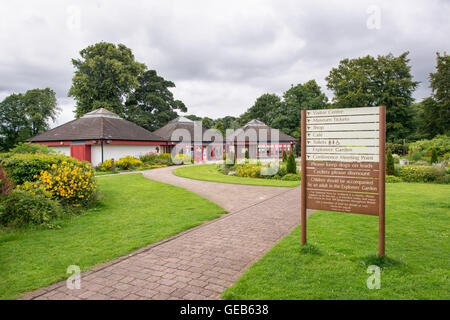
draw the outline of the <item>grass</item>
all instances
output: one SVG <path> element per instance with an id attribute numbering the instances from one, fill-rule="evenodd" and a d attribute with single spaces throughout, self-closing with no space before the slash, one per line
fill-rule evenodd
<path id="1" fill-rule="evenodd" d="M 178 168 L 172 172 L 177 176 L 197 180 L 217 182 L 233 184 L 254 185 L 266 186 L 285 187 L 294 187 L 300 185 L 300 181 L 285 181 L 273 179 L 252 178 L 244 177 L 231 176 L 225 175 L 219 172 L 216 168 L 216 164 L 208 164 L 206 165 L 198 165 Z"/>
<path id="2" fill-rule="evenodd" d="M 223 293 L 225 299 L 450 299 L 450 243 L 449 239 L 450 221 L 450 185 L 409 183 L 387 184 L 386 245 L 387 258 L 381 259 L 376 255 L 378 246 L 378 217 L 344 213 L 317 211 L 308 218 L 308 243 L 303 249 L 300 245 L 300 228 L 296 229 L 281 241 L 260 260 L 251 267 L 235 284 Z M 367 278 L 372 274 L 367 273 L 368 266 L 375 264 L 381 266 L 381 289 L 369 290 L 366 285 Z"/>
<path id="3" fill-rule="evenodd" d="M 62 229 L 51 229 L 37 228 L 11 232 L 0 230 L 0 299 L 13 299 L 28 291 L 52 284 L 67 277 L 66 270 L 69 265 L 78 265 L 83 270 L 126 254 L 144 246 L 161 240 L 220 216 L 225 211 L 219 206 L 184 189 L 150 180 L 145 178 L 140 174 L 129 174 L 97 178 L 102 197 L 100 204 L 80 215 L 64 218 L 54 223 L 61 225 Z"/>

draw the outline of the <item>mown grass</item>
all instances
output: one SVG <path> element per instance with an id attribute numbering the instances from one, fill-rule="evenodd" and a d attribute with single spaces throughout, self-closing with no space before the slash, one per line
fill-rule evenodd
<path id="1" fill-rule="evenodd" d="M 294 187 L 300 185 L 300 181 L 285 181 L 273 179 L 254 178 L 231 176 L 225 175 L 219 172 L 216 168 L 216 164 L 208 164 L 206 165 L 198 165 L 178 168 L 172 172 L 177 176 L 197 180 L 217 182 L 224 183 L 234 184 L 253 185 L 268 186 L 283 187 Z"/>
<path id="2" fill-rule="evenodd" d="M 143 178 L 141 174 L 125 174 L 98 178 L 99 189 L 102 195 L 101 202 L 95 207 L 80 215 L 63 218 L 56 222 L 62 229 L 32 228 L 20 231 L 12 231 L 0 230 L 0 299 L 13 299 L 28 291 L 52 284 L 67 277 L 66 270 L 69 265 L 78 265 L 82 270 L 86 270 L 97 264 L 103 263 L 131 252 L 146 245 L 159 241 L 219 216 L 225 212 L 221 207 L 184 189 Z"/>
<path id="3" fill-rule="evenodd" d="M 381 259 L 376 255 L 378 244 L 378 217 L 334 212 L 317 211 L 308 218 L 308 246 L 300 247 L 300 228 L 296 229 L 249 269 L 235 284 L 224 292 L 223 297 L 227 299 L 450 299 L 450 243 L 449 239 L 450 225 L 450 185 L 407 183 L 387 184 L 386 219 L 386 259 Z M 368 277 L 367 266 L 375 264 L 383 267 L 381 275 L 381 289 L 368 289 L 366 283 Z"/>

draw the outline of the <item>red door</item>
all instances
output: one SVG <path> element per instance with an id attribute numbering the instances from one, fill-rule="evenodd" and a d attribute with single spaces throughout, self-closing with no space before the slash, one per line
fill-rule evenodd
<path id="1" fill-rule="evenodd" d="M 71 157 L 75 158 L 81 161 L 86 161 L 91 162 L 91 145 L 71 145 L 70 147 Z"/>

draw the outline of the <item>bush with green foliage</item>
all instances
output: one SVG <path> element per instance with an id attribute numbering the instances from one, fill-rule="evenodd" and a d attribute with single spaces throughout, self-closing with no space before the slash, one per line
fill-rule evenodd
<path id="1" fill-rule="evenodd" d="M 281 177 L 281 180 L 286 181 L 299 181 L 301 180 L 301 176 L 299 174 L 295 174 L 289 173 Z"/>
<path id="2" fill-rule="evenodd" d="M 409 166 L 402 166 L 401 171 L 400 169 L 399 175 L 403 181 L 408 182 L 436 182 L 445 174 L 445 170 L 441 168 L 430 166 L 423 166 L 411 165 Z"/>
<path id="3" fill-rule="evenodd" d="M 289 173 L 296 174 L 297 170 L 296 166 L 295 157 L 293 152 L 291 148 L 287 163 L 286 167 L 287 173 Z"/>
<path id="4" fill-rule="evenodd" d="M 411 160 L 416 161 L 418 161 L 422 159 L 422 155 L 421 152 L 416 150 L 416 151 L 413 152 L 411 158 Z"/>
<path id="5" fill-rule="evenodd" d="M 245 151 L 245 159 L 249 159 L 249 152 L 247 148 Z"/>
<path id="6" fill-rule="evenodd" d="M 1 198 L 0 203 L 0 224 L 9 227 L 20 227 L 32 224 L 38 225 L 48 223 L 53 218 L 59 215 L 62 211 L 59 203 L 41 194 L 33 194 L 30 192 L 19 190 L 15 190 L 15 191 Z"/>
<path id="7" fill-rule="evenodd" d="M 11 149 L 9 153 L 10 155 L 17 154 L 33 153 L 56 154 L 57 152 L 46 145 L 37 144 L 25 143 L 19 142 L 15 147 Z"/>
<path id="8" fill-rule="evenodd" d="M 259 178 L 261 175 L 261 170 L 262 166 L 255 164 L 245 163 L 247 164 L 237 165 L 236 168 L 236 175 L 240 177 L 244 177 Z"/>
<path id="9" fill-rule="evenodd" d="M 387 150 L 386 159 L 386 174 L 389 175 L 394 175 L 395 173 L 394 159 L 392 155 L 392 153 L 390 149 Z"/>
<path id="10" fill-rule="evenodd" d="M 444 135 L 437 135 L 432 139 L 430 140 L 426 139 L 417 141 L 409 144 L 409 147 L 410 151 L 415 152 L 413 151 L 425 152 L 429 150 L 435 149 L 439 156 L 448 153 L 450 153 L 450 136 Z"/>
<path id="11" fill-rule="evenodd" d="M 402 182 L 402 179 L 399 177 L 397 177 L 393 175 L 387 175 L 385 178 L 385 182 L 388 183 L 395 183 Z"/>
<path id="12" fill-rule="evenodd" d="M 431 157 L 430 162 L 431 164 L 439 162 L 438 161 L 438 155 L 436 149 L 432 149 L 431 153 Z"/>
<path id="13" fill-rule="evenodd" d="M 287 155 L 286 150 L 283 149 L 282 156 L 282 160 L 283 162 L 287 162 L 288 158 L 287 160 Z"/>
<path id="14" fill-rule="evenodd" d="M 143 165 L 143 163 L 142 161 L 131 156 L 127 156 L 123 158 L 122 158 L 117 162 L 117 166 L 122 169 L 125 170 L 127 170 L 134 169 Z"/>
<path id="15" fill-rule="evenodd" d="M 40 173 L 42 171 L 47 169 L 54 164 L 58 165 L 64 161 L 70 163 L 76 164 L 80 162 L 74 158 L 65 155 L 59 154 L 28 153 L 26 154 L 15 154 L 6 160 L 1 162 L 12 181 L 17 184 L 21 184 L 27 181 L 32 181 L 36 180 Z"/>
<path id="16" fill-rule="evenodd" d="M 0 169 L 0 196 L 4 196 L 10 193 L 14 189 L 14 185 L 13 183 L 5 171 L 1 166 Z"/>

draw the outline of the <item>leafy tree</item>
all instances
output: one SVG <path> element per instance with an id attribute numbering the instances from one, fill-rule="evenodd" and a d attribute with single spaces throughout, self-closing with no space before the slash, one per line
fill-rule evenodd
<path id="1" fill-rule="evenodd" d="M 420 119 L 420 133 L 427 138 L 432 138 L 439 134 L 450 134 L 450 57 L 445 52 L 442 56 L 437 52 L 437 58 L 436 73 L 430 73 L 430 86 L 432 89 L 432 96 L 423 100 L 420 104 L 421 108 Z"/>
<path id="2" fill-rule="evenodd" d="M 153 131 L 165 125 L 171 120 L 175 119 L 178 115 L 176 111 L 177 109 L 183 112 L 188 111 L 184 104 L 179 100 L 175 100 L 173 94 L 169 89 L 175 87 L 174 83 L 158 76 L 156 70 L 148 70 L 138 77 L 138 86 L 128 99 L 125 104 L 124 112 L 127 119 L 151 131 Z"/>
<path id="3" fill-rule="evenodd" d="M 223 124 L 219 119 L 214 127 L 217 130 L 221 133 L 224 138 L 225 136 L 225 129 Z"/>
<path id="4" fill-rule="evenodd" d="M 315 80 L 311 80 L 305 83 L 293 86 L 283 94 L 283 100 L 279 107 L 275 109 L 269 114 L 268 118 L 273 119 L 268 124 L 272 127 L 280 130 L 296 138 L 300 138 L 300 130 L 301 110 L 306 109 L 325 109 L 328 105 L 328 99 L 317 84 Z"/>
<path id="5" fill-rule="evenodd" d="M 413 79 L 410 71 L 409 60 L 406 56 L 410 53 L 406 52 L 396 57 L 391 54 L 375 58 L 369 55 L 361 58 L 341 60 L 338 67 L 332 69 L 326 78 L 328 88 L 334 92 L 334 106 L 339 108 L 373 106 L 377 106 L 382 105 L 386 106 L 386 118 L 387 139 L 390 141 L 395 141 L 406 138 L 412 131 L 413 125 L 411 111 L 411 105 L 414 99 L 412 95 L 418 84 Z"/>
<path id="6" fill-rule="evenodd" d="M 245 113 L 240 116 L 240 124 L 243 125 L 254 119 L 259 120 L 269 125 L 271 121 L 269 114 L 276 109 L 280 108 L 281 104 L 281 98 L 274 94 L 267 94 L 267 93 L 257 98 L 253 106 L 248 109 Z"/>
<path id="7" fill-rule="evenodd" d="M 19 142 L 45 131 L 49 128 L 48 121 L 55 120 L 60 109 L 57 106 L 57 101 L 53 90 L 48 88 L 44 89 L 35 89 L 29 90 L 24 94 L 12 94 L 4 99 L 0 104 L 0 144 L 3 149 L 7 150 L 11 148 Z"/>
<path id="8" fill-rule="evenodd" d="M 291 147 L 290 152 L 287 162 L 286 169 L 287 173 L 291 173 L 296 174 L 296 165 L 294 153 L 293 152 Z"/>
<path id="9" fill-rule="evenodd" d="M 394 159 L 392 154 L 391 149 L 388 149 L 386 155 L 386 174 L 389 175 L 393 175 L 395 174 L 395 170 Z"/>
<path id="10" fill-rule="evenodd" d="M 239 122 L 237 118 L 232 116 L 226 116 L 223 118 L 219 118 L 215 121 L 219 122 L 219 121 L 223 123 L 224 129 L 224 130 L 229 129 L 236 129 L 240 127 L 240 126 Z"/>
<path id="11" fill-rule="evenodd" d="M 105 42 L 99 42 L 80 51 L 81 59 L 72 59 L 72 63 L 75 68 L 75 74 L 72 80 L 72 86 L 69 91 L 69 96 L 73 97 L 76 101 L 76 116 L 79 117 L 86 113 L 101 107 L 103 107 L 120 115 L 124 116 L 124 105 L 129 96 L 139 84 L 139 77 L 146 69 L 145 65 L 136 61 L 131 50 L 122 44 L 116 45 Z"/>
<path id="12" fill-rule="evenodd" d="M 214 120 L 208 117 L 204 117 L 203 119 L 202 117 L 202 126 L 207 129 L 211 129 L 214 125 Z"/>
<path id="13" fill-rule="evenodd" d="M 430 162 L 431 164 L 439 162 L 438 161 L 438 155 L 436 149 L 432 149 L 431 153 L 431 157 Z"/>
<path id="14" fill-rule="evenodd" d="M 184 117 L 193 121 L 202 121 L 202 118 L 195 115 L 187 115 Z"/>

